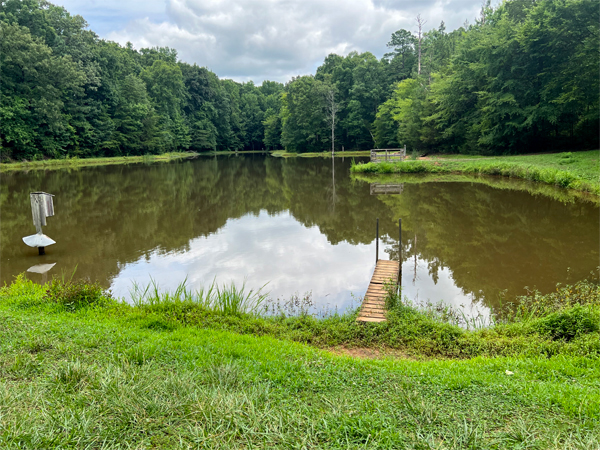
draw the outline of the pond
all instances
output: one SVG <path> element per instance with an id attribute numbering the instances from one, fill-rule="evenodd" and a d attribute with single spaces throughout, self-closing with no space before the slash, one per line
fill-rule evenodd
<path id="1" fill-rule="evenodd" d="M 39 283 L 63 274 L 97 280 L 115 296 L 128 299 L 133 282 L 143 286 L 154 280 L 162 290 L 170 290 L 186 279 L 191 288 L 232 282 L 254 289 L 264 286 L 272 301 L 284 303 L 294 297 L 311 299 L 313 313 L 344 311 L 359 305 L 368 285 L 375 263 L 376 218 L 380 223 L 380 259 L 398 259 L 398 219 L 402 217 L 402 293 L 413 301 L 445 302 L 464 309 L 466 314 L 488 314 L 502 302 L 526 293 L 525 287 L 551 292 L 557 283 L 574 282 L 590 276 L 599 264 L 599 209 L 597 204 L 575 199 L 563 203 L 504 180 L 501 189 L 475 180 L 450 182 L 404 176 L 402 182 L 351 178 L 349 159 L 275 158 L 258 154 L 237 156 L 209 157 L 166 163 L 105 166 L 76 169 L 6 173 L 1 174 L 0 282 L 8 283 L 21 272 Z M 55 217 L 50 217 L 43 232 L 56 241 L 42 257 L 22 242 L 22 237 L 34 234 L 28 193 L 39 190 L 54 194 Z M 39 264 L 56 264 L 44 275 L 26 271 Z"/>

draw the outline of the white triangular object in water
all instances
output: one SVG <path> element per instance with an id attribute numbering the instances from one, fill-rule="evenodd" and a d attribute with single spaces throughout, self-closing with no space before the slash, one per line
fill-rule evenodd
<path id="1" fill-rule="evenodd" d="M 51 269 L 57 264 L 55 263 L 51 263 L 53 264 L 43 264 L 35 265 L 27 269 L 27 272 L 34 273 L 43 274 L 47 272 Z"/>
<path id="2" fill-rule="evenodd" d="M 33 247 L 45 247 L 57 243 L 47 236 L 43 234 L 37 234 L 21 238 L 28 246 Z"/>

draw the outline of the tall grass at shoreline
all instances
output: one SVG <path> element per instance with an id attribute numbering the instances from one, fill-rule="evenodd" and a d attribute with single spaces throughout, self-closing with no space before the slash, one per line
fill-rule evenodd
<path id="1" fill-rule="evenodd" d="M 190 326 L 203 329 L 221 329 L 243 334 L 268 335 L 276 338 L 304 343 L 323 348 L 338 347 L 362 347 L 395 349 L 417 357 L 470 358 L 481 356 L 587 355 L 600 358 L 600 288 L 596 282 L 582 281 L 571 286 L 559 286 L 555 293 L 544 295 L 536 293 L 507 304 L 505 312 L 498 314 L 488 323 L 481 322 L 480 318 L 468 319 L 445 307 L 411 305 L 398 296 L 389 304 L 387 322 L 365 325 L 356 322 L 357 311 L 318 318 L 307 314 L 287 315 L 283 310 L 274 315 L 263 315 L 268 306 L 265 293 L 231 285 L 218 286 L 214 283 L 207 288 L 193 292 L 185 287 L 185 282 L 172 292 L 161 292 L 155 283 L 142 288 L 138 286 L 133 291 L 134 305 L 117 301 L 84 284 L 62 286 L 59 282 L 48 290 L 20 276 L 16 281 L 0 290 L 1 301 L 19 307 L 45 310 L 50 313 L 89 310 L 106 317 L 127 317 L 134 322 L 145 323 L 160 329 L 172 329 L 182 326 Z M 69 292 L 69 301 L 60 300 L 59 292 Z"/>
<path id="2" fill-rule="evenodd" d="M 162 291 L 154 279 L 144 287 L 134 281 L 130 294 L 133 305 L 139 308 L 151 310 L 159 310 L 171 307 L 199 307 L 226 315 L 256 314 L 268 296 L 264 291 L 265 285 L 256 290 L 247 289 L 245 280 L 240 288 L 232 282 L 228 284 L 219 285 L 214 281 L 207 288 L 202 287 L 194 291 L 187 286 L 187 278 L 172 291 Z"/>

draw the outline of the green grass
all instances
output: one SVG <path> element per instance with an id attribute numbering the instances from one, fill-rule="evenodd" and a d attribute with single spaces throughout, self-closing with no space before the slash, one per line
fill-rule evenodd
<path id="1" fill-rule="evenodd" d="M 74 168 L 92 166 L 139 163 L 150 163 L 164 161 L 168 161 L 198 156 L 198 153 L 188 152 L 174 152 L 157 155 L 127 156 L 115 157 L 82 158 L 52 159 L 33 161 L 25 161 L 5 163 L 0 163 L 0 172 L 16 170 L 32 170 L 41 169 L 46 170 L 53 169 Z"/>
<path id="2" fill-rule="evenodd" d="M 206 309 L 180 292 L 162 305 L 152 301 L 132 307 L 104 299 L 92 288 L 68 289 L 69 303 L 51 295 L 64 287 L 46 290 L 21 278 L 0 291 L 0 448 L 277 448 L 512 449 L 597 449 L 600 444 L 600 361 L 598 353 L 521 355 L 464 359 L 397 359 L 360 360 L 338 355 L 285 338 L 244 334 L 238 329 L 227 330 L 227 317 L 249 322 L 250 315 L 215 313 L 220 319 L 208 327 L 181 322 L 181 311 Z M 574 294 L 560 289 L 553 298 L 533 299 L 553 312 L 537 309 L 524 321 L 511 323 L 529 326 L 554 314 L 593 306 L 598 297 L 594 285 L 587 284 Z M 410 316 L 404 327 L 411 327 L 418 315 L 397 304 L 393 314 Z M 434 328 L 434 312 L 420 314 L 431 319 L 421 333 Z M 307 316 L 289 322 L 287 327 L 300 329 Z M 385 329 L 367 325 L 360 328 L 379 334 Z M 576 298 L 590 300 L 583 306 L 574 304 Z M 526 319 L 513 308 L 513 318 Z M 541 325 L 529 337 L 544 332 Z M 76 308 L 67 306 L 79 298 Z M 581 331 L 589 337 L 597 331 Z M 271 318 L 274 323 L 285 319 Z"/>
<path id="3" fill-rule="evenodd" d="M 435 157 L 429 160 L 407 161 L 396 163 L 370 163 L 354 165 L 351 170 L 355 173 L 376 173 L 380 174 L 401 173 L 465 174 L 480 175 L 497 175 L 523 179 L 591 193 L 595 195 L 600 194 L 600 167 L 598 151 L 587 151 L 582 152 L 494 157 L 453 157 L 449 156 Z"/>
<path id="4" fill-rule="evenodd" d="M 55 280 L 45 288 L 29 281 L 22 274 L 11 285 L 1 289 L 2 302 L 11 307 L 37 309 L 52 313 L 66 311 L 73 312 L 88 306 L 95 306 L 103 315 L 153 322 L 157 327 L 166 329 L 179 326 L 191 326 L 204 329 L 216 329 L 299 342 L 323 348 L 346 347 L 365 347 L 397 350 L 414 357 L 469 358 L 480 356 L 494 356 L 576 355 L 600 357 L 600 331 L 592 324 L 600 322 L 600 288 L 596 282 L 582 281 L 574 285 L 560 286 L 555 293 L 544 295 L 535 292 L 530 295 L 508 303 L 489 323 L 482 323 L 475 319 L 467 320 L 459 313 L 441 304 L 411 305 L 397 294 L 391 295 L 387 322 L 365 326 L 355 321 L 358 311 L 342 315 L 334 314 L 321 318 L 312 317 L 305 310 L 293 316 L 282 310 L 266 315 L 269 306 L 262 291 L 250 291 L 230 285 L 214 286 L 195 292 L 188 291 L 183 282 L 174 292 L 161 292 L 155 284 L 145 289 L 133 288 L 133 306 L 107 297 L 98 286 L 82 280 L 70 281 Z M 558 314 L 554 325 L 548 325 L 547 320 L 553 314 Z M 565 323 L 571 326 L 567 332 L 561 331 Z M 524 311 L 518 305 L 529 305 Z"/>
<path id="5" fill-rule="evenodd" d="M 194 292 L 186 286 L 186 279 L 172 292 L 162 292 L 156 282 L 152 280 L 150 284 L 143 288 L 135 282 L 131 291 L 132 303 L 139 308 L 146 310 L 167 311 L 172 309 L 185 308 L 198 309 L 210 311 L 227 316 L 236 316 L 256 314 L 266 300 L 268 294 L 263 292 L 265 286 L 255 291 L 246 289 L 245 282 L 239 287 L 232 283 L 219 286 L 214 282 L 206 289 L 202 288 Z M 84 293 L 89 284 L 85 283 L 79 289 Z M 54 279 L 50 289 L 52 290 L 56 280 Z M 70 286 L 75 283 L 66 283 Z M 59 284 L 66 285 L 64 282 Z"/>

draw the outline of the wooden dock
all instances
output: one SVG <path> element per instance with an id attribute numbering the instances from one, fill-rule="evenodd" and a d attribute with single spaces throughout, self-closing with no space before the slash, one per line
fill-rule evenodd
<path id="1" fill-rule="evenodd" d="M 406 157 L 406 146 L 401 149 L 370 149 L 370 156 L 371 162 L 392 161 L 403 161 Z"/>
<path id="2" fill-rule="evenodd" d="M 360 322 L 382 322 L 386 320 L 385 315 L 385 301 L 387 294 L 384 284 L 398 285 L 399 263 L 396 261 L 378 260 L 370 283 L 362 304 L 361 310 L 357 319 Z"/>

